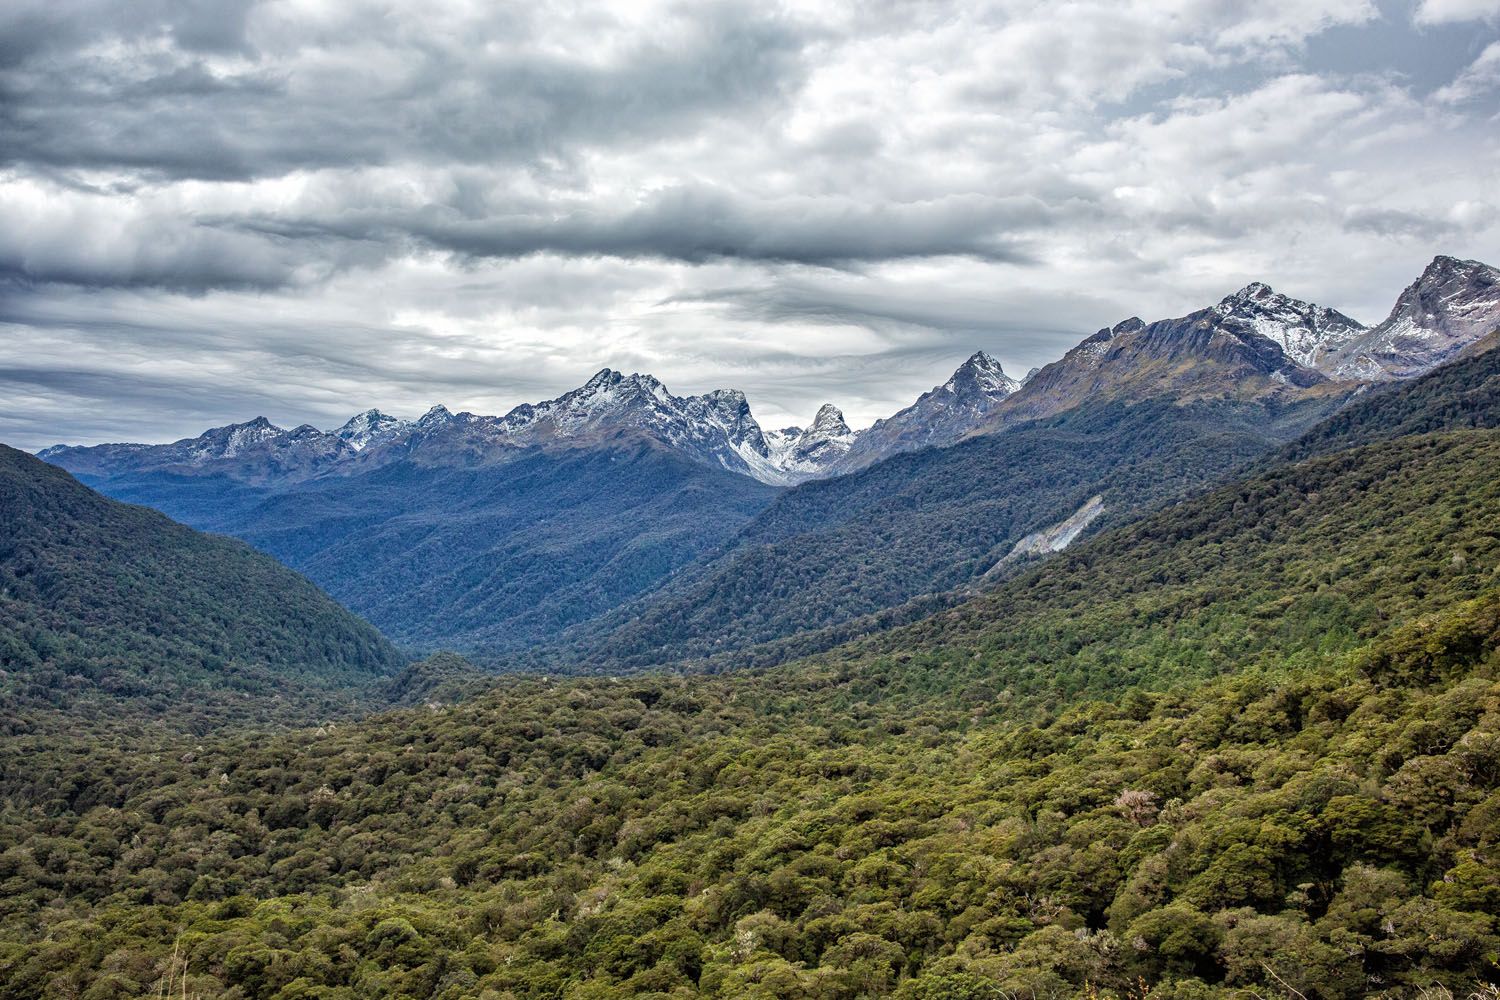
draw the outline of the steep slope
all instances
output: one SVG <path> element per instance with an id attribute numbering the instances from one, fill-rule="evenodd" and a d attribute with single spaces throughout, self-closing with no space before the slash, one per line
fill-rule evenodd
<path id="1" fill-rule="evenodd" d="M 888 418 L 882 419 L 858 435 L 831 470 L 838 473 L 853 471 L 898 453 L 953 443 L 981 424 L 1000 402 L 1016 392 L 1021 384 L 1005 374 L 999 362 L 982 351 L 970 357 L 947 382 L 923 394 L 914 404 Z"/>
<path id="2" fill-rule="evenodd" d="M 66 473 L 21 452 L 0 445 L 0 669 L 0 697 L 14 726 L 23 715 L 41 707 L 63 708 L 74 715 L 169 712 L 179 716 L 197 711 L 205 720 L 239 717 L 305 719 L 349 698 L 341 691 L 395 671 L 401 657 L 373 628 L 351 615 L 302 577 L 239 542 L 203 535 L 152 511 L 115 502 L 89 490 Z"/>
<path id="3" fill-rule="evenodd" d="M 1112 400 L 1133 401 L 1166 397 L 1183 402 L 1217 400 L 1248 402 L 1265 399 L 1288 401 L 1339 393 L 1322 374 L 1297 362 L 1284 351 L 1280 342 L 1293 343 L 1298 351 L 1318 351 L 1319 338 L 1335 340 L 1347 330 L 1339 314 L 1275 295 L 1264 285 L 1252 285 L 1216 305 L 1181 318 L 1146 323 L 1135 317 L 1101 330 L 1029 378 L 1025 386 L 998 404 L 980 428 L 987 433 L 1019 422 L 1051 416 L 1090 401 Z M 1312 340 L 1298 337 L 1311 329 Z"/>
<path id="4" fill-rule="evenodd" d="M 518 449 L 504 464 L 463 465 L 451 458 L 430 466 L 434 448 L 423 445 L 407 460 L 387 460 L 360 474 L 333 476 L 271 489 L 219 478 L 124 476 L 100 482 L 100 489 L 122 499 L 155 507 L 196 527 L 233 534 L 299 570 L 399 642 L 419 649 L 443 647 L 494 654 L 539 642 L 651 589 L 670 573 L 732 537 L 777 491 L 750 478 L 702 465 L 646 437 L 626 434 L 579 449 Z"/>
<path id="5" fill-rule="evenodd" d="M 1224 299 L 1214 309 L 1228 322 L 1241 328 L 1247 328 L 1277 344 L 1286 356 L 1301 366 L 1322 370 L 1325 359 L 1365 331 L 1364 325 L 1335 310 L 1294 299 L 1277 292 L 1262 282 L 1253 282 L 1242 290 Z"/>
<path id="6" fill-rule="evenodd" d="M 1458 355 L 1464 348 L 1500 327 L 1500 269 L 1477 261 L 1437 256 L 1421 276 L 1401 293 L 1390 315 L 1383 322 L 1345 343 L 1326 360 L 1325 368 L 1337 378 L 1371 381 L 1414 377 Z"/>
<path id="7" fill-rule="evenodd" d="M 628 605 L 573 635 L 562 657 L 605 670 L 720 655 L 859 618 L 917 597 L 973 583 L 1005 557 L 1023 536 L 1066 519 L 1098 493 L 1107 513 L 1096 529 L 1156 504 L 1192 493 L 1296 435 L 1324 411 L 1320 403 L 1281 409 L 1269 404 L 1207 404 L 1180 406 L 1169 400 L 1130 406 L 1118 403 L 1078 408 L 1068 414 L 944 448 L 900 454 L 852 475 L 804 484 L 781 495 L 708 562 L 678 575 L 662 592 Z"/>
<path id="8" fill-rule="evenodd" d="M 1409 435 L 1451 430 L 1500 427 L 1500 339 L 1498 335 L 1474 343 L 1472 352 L 1410 381 L 1384 383 L 1355 398 L 1348 405 L 1273 456 L 1267 461 L 1295 460 Z"/>
<path id="9" fill-rule="evenodd" d="M 1409 436 L 1274 467 L 1081 543 L 963 607 L 869 641 L 864 653 L 921 658 L 916 670 L 940 672 L 948 684 L 979 677 L 969 661 L 1006 664 L 1002 683 L 1016 691 L 1101 691 L 1130 685 L 1147 676 L 1158 682 L 1213 673 L 1281 656 L 1300 662 L 1371 639 L 1396 622 L 1494 587 L 1500 544 L 1500 430 L 1483 429 Z"/>
<path id="10" fill-rule="evenodd" d="M 0 759 L 7 892 L 0 904 L 0 987 L 9 995 L 150 995 L 171 982 L 199 995 L 462 996 L 650 995 L 956 998 L 1004 995 L 1134 997 L 1485 995 L 1497 979 L 1500 818 L 1500 596 L 1494 588 L 1500 541 L 1500 431 L 1475 430 L 1402 439 L 1276 469 L 1102 536 L 968 607 L 817 661 L 725 677 L 659 676 L 562 683 L 523 679 L 465 705 L 400 713 L 325 732 L 161 746 L 157 756 L 90 742 L 34 743 Z"/>

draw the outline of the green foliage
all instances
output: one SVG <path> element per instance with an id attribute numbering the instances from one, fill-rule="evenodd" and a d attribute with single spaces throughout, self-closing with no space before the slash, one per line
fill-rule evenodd
<path id="1" fill-rule="evenodd" d="M 670 574 L 731 537 L 779 491 L 742 475 L 700 464 L 658 445 L 624 436 L 589 448 L 528 451 L 497 465 L 431 467 L 413 459 L 359 473 L 262 488 L 219 477 L 193 477 L 159 473 L 129 474 L 88 482 L 118 499 L 150 505 L 193 527 L 235 535 L 306 575 L 402 645 L 421 650 L 446 648 L 497 655 L 535 644 L 654 588 Z"/>
<path id="2" fill-rule="evenodd" d="M 827 657 L 831 663 L 851 665 L 872 655 L 893 663 L 898 689 L 970 683 L 974 703 L 1040 693 L 1053 697 L 1167 683 L 1257 665 L 1302 665 L 1363 643 L 1421 612 L 1495 585 L 1500 542 L 1500 431 L 1471 431 L 1406 438 L 1274 469 L 1143 518 L 1071 549 L 964 606 Z"/>
<path id="3" fill-rule="evenodd" d="M 109 500 L 84 487 L 66 473 L 21 452 L 0 445 L 0 701 L 7 732 L 26 730 L 53 709 L 66 710 L 73 726 L 85 718 L 130 717 L 170 714 L 179 722 L 200 727 L 219 720 L 269 718 L 273 710 L 287 719 L 310 719 L 350 708 L 352 688 L 394 672 L 402 658 L 374 629 L 339 606 L 308 581 L 242 543 L 193 531 L 155 512 Z"/>
<path id="4" fill-rule="evenodd" d="M 1093 495 L 1103 494 L 1107 513 L 1093 528 L 1130 521 L 1147 508 L 1196 493 L 1300 431 L 1329 405 L 1320 399 L 1282 410 L 1267 404 L 1176 404 L 1168 399 L 1136 404 L 1096 404 L 956 445 L 899 455 L 852 475 L 804 484 L 779 496 L 721 551 L 671 580 L 664 588 L 583 628 L 561 661 L 577 661 L 591 669 L 624 669 L 690 658 L 720 668 L 751 663 L 764 665 L 828 648 L 850 637 L 912 616 L 901 611 L 885 621 L 872 617 L 927 595 L 971 585 L 1002 559 L 1021 536 L 1068 518 Z M 928 599 L 917 604 L 919 613 L 953 601 Z"/>
<path id="5" fill-rule="evenodd" d="M 191 995 L 249 997 L 1054 997 L 1413 996 L 1430 989 L 1462 995 L 1500 978 L 1500 579 L 1499 431 L 1470 431 L 1390 442 L 1271 471 L 1103 535 L 963 608 L 813 661 L 739 675 L 511 680 L 458 705 L 425 705 L 347 725 L 273 735 L 227 732 L 208 740 L 58 733 L 10 738 L 0 775 L 0 997 L 154 995 L 179 951 Z"/>
<path id="6" fill-rule="evenodd" d="M 911 714 L 871 706 L 861 719 L 844 717 L 825 681 L 786 676 L 514 683 L 469 705 L 402 712 L 331 731 L 235 739 L 183 756 L 59 745 L 4 773 L 0 876 L 6 887 L 0 997 L 44 996 L 62 979 L 96 995 L 149 993 L 177 946 L 200 995 L 289 996 L 932 996 L 1075 995 L 1089 988 L 1123 998 L 1144 983 L 1165 995 L 1231 996 L 1236 989 L 1317 997 L 1408 995 L 1437 984 L 1460 993 L 1497 976 L 1500 807 L 1500 593 L 1411 624 L 1333 668 L 1259 672 L 1146 695 L 1136 704 L 1086 701 L 1048 719 L 960 724 L 940 700 L 929 707 L 930 728 L 898 724 Z M 1448 637 L 1440 673 L 1416 683 L 1437 633 Z M 65 784 L 90 775 L 82 796 Z"/>

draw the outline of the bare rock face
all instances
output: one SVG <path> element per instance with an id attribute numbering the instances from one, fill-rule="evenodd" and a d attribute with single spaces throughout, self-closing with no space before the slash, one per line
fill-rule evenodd
<path id="1" fill-rule="evenodd" d="M 1343 380 L 1382 381 L 1415 377 L 1455 357 L 1468 346 L 1500 328 L 1500 270 L 1478 261 L 1439 256 L 1431 262 L 1420 277 L 1403 291 L 1387 319 L 1339 347 L 1324 366 L 1332 376 Z"/>

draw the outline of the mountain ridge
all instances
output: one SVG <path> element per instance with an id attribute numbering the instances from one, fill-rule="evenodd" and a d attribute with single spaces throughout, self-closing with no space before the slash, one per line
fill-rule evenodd
<path id="1" fill-rule="evenodd" d="M 846 453 L 832 468 L 836 474 L 846 473 L 872 464 L 897 453 L 953 443 L 980 424 L 996 405 L 1020 389 L 1021 383 L 1005 374 L 1000 362 L 980 350 L 968 358 L 945 383 L 924 393 L 913 403 L 890 417 L 881 419 L 855 437 Z"/>
<path id="2" fill-rule="evenodd" d="M 1500 270 L 1482 262 L 1438 255 L 1420 276 L 1403 290 L 1386 319 L 1343 345 L 1330 359 L 1331 372 L 1342 378 L 1376 381 L 1407 378 L 1418 375 L 1454 357 L 1473 342 L 1500 327 Z"/>
<path id="3" fill-rule="evenodd" d="M 522 403 L 499 417 L 457 413 L 436 405 L 418 420 L 402 420 L 370 408 L 333 430 L 276 427 L 262 416 L 165 445 L 113 444 L 47 448 L 38 454 L 84 475 L 103 476 L 142 471 L 224 475 L 250 482 L 293 481 L 360 470 L 427 451 L 424 462 L 468 466 L 504 463 L 528 448 L 579 448 L 631 433 L 649 435 L 692 459 L 779 486 L 848 473 L 904 451 L 945 445 L 1019 421 L 1049 416 L 1091 399 L 1140 399 L 1155 395 L 1242 399 L 1333 391 L 1323 384 L 1412 378 L 1457 355 L 1500 323 L 1500 271 L 1479 262 L 1439 256 L 1401 293 L 1387 320 L 1370 328 L 1333 309 L 1292 298 L 1258 280 L 1187 316 L 1146 323 L 1134 316 L 1087 337 L 1057 360 L 1016 381 L 984 350 L 971 355 L 946 382 L 924 393 L 912 404 L 860 431 L 850 430 L 835 406 L 825 403 L 808 427 L 764 431 L 740 389 L 721 389 L 678 398 L 652 375 L 602 369 L 577 388 L 538 403 Z"/>

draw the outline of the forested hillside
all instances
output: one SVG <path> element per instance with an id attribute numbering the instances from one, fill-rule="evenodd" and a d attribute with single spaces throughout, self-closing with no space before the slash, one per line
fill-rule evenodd
<path id="1" fill-rule="evenodd" d="M 399 643 L 418 649 L 449 648 L 493 654 L 538 642 L 653 588 L 661 579 L 731 536 L 775 495 L 776 489 L 740 475 L 702 465 L 645 440 L 623 438 L 606 448 L 528 452 L 501 465 L 434 467 L 408 460 L 365 472 L 270 488 L 214 477 L 127 475 L 94 482 L 113 497 L 154 506 L 197 527 L 236 535 L 305 574 Z"/>
<path id="2" fill-rule="evenodd" d="M 471 997 L 757 996 L 761 997 L 1236 996 L 1245 992 L 1327 998 L 1445 988 L 1461 995 L 1499 977 L 1500 657 L 1500 431 L 1474 430 L 1402 439 L 1272 470 L 1093 539 L 962 609 L 812 661 L 726 676 L 511 682 L 468 703 L 409 711 L 315 732 L 136 748 L 101 740 L 19 740 L 0 768 L 0 856 L 7 867 L 0 996 L 135 996 L 172 985 L 204 996 Z"/>
<path id="3" fill-rule="evenodd" d="M 1408 435 L 1469 428 L 1495 428 L 1500 424 L 1500 340 L 1495 336 L 1474 345 L 1475 353 L 1440 367 L 1408 383 L 1377 385 L 1267 460 L 1286 461 Z"/>
<path id="4" fill-rule="evenodd" d="M 1102 495 L 1105 512 L 1094 529 L 1129 520 L 1155 505 L 1195 493 L 1305 429 L 1330 405 L 1324 399 L 1282 408 L 1273 403 L 1180 405 L 1162 400 L 1081 407 L 1065 415 L 959 444 L 900 455 L 849 476 L 805 484 L 780 495 L 719 553 L 679 575 L 668 586 L 579 631 L 561 659 L 596 669 L 621 669 L 711 656 L 732 666 L 732 652 L 851 621 L 919 597 L 975 582 L 1010 552 L 1018 538 L 1069 517 L 1092 496 Z"/>
<path id="5" fill-rule="evenodd" d="M 313 719 L 352 702 L 356 688 L 396 671 L 402 658 L 373 628 L 345 610 L 301 576 L 238 541 L 201 534 L 154 511 L 113 501 L 84 487 L 65 472 L 18 451 L 0 445 L 0 698 L 7 734 L 28 728 L 39 713 L 62 709 L 75 724 L 92 717 L 131 720 L 167 713 L 187 723 L 266 718 L 274 711 L 285 723 Z"/>
<path id="6" fill-rule="evenodd" d="M 1313 663 L 1327 654 L 1354 647 L 1415 614 L 1476 595 L 1500 582 L 1500 431 L 1484 430 L 1403 438 L 1273 469 L 1161 511 L 1067 551 L 962 607 L 867 641 L 858 651 L 901 659 L 904 683 L 959 684 L 965 676 L 990 694 L 1066 697 L 1069 692 L 1100 692 L 1245 668 L 1264 662 Z"/>

